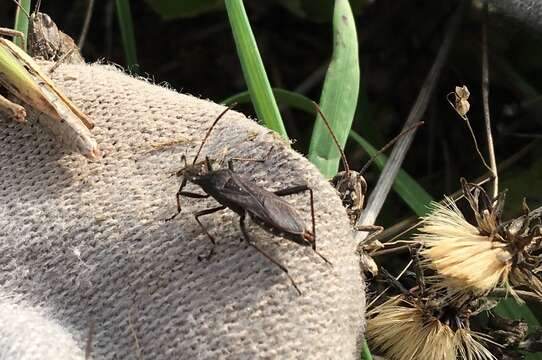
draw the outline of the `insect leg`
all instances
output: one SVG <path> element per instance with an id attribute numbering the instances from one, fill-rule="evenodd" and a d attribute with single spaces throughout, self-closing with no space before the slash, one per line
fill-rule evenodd
<path id="1" fill-rule="evenodd" d="M 24 44 L 25 38 L 24 34 L 20 31 L 8 28 L 0 27 L 0 35 L 5 36 L 11 36 L 21 38 Z"/>
<path id="2" fill-rule="evenodd" d="M 314 243 L 313 241 L 312 247 L 313 251 L 327 263 L 332 266 L 332 263 L 326 258 L 316 250 L 316 239 L 315 218 L 314 203 L 313 194 L 313 190 L 306 185 L 298 185 L 292 187 L 275 191 L 275 195 L 280 196 L 285 196 L 302 192 L 308 191 L 310 196 L 311 217 L 312 227 L 312 234 L 314 238 Z"/>
<path id="3" fill-rule="evenodd" d="M 197 256 L 200 261 L 203 259 L 207 260 L 211 257 L 214 252 L 214 248 L 216 244 L 216 242 L 214 238 L 208 231 L 204 225 L 203 225 L 199 219 L 202 216 L 211 214 L 224 209 L 227 207 L 225 206 L 221 206 L 213 208 L 204 210 L 195 213 L 194 216 L 196 220 L 202 229 L 206 234 L 210 240 L 212 244 L 212 247 L 208 255 L 204 256 Z"/>
<path id="4" fill-rule="evenodd" d="M 166 221 L 170 221 L 174 219 L 175 217 L 181 213 L 181 208 L 180 197 L 183 196 L 193 198 L 206 198 L 210 196 L 207 194 L 199 194 L 191 192 L 183 191 L 183 189 L 186 185 L 187 184 L 187 180 L 188 179 L 184 178 L 183 179 L 179 188 L 179 189 L 176 194 L 177 209 L 177 213 L 176 213 L 172 216 L 166 219 Z"/>
<path id="5" fill-rule="evenodd" d="M 405 295 L 410 296 L 411 294 L 398 280 L 387 271 L 384 267 L 380 267 L 380 273 L 384 279 L 390 283 L 390 285 L 394 286 L 395 287 L 401 292 Z"/>
<path id="6" fill-rule="evenodd" d="M 368 232 L 369 234 L 363 241 L 359 243 L 357 248 L 357 252 L 361 254 L 365 252 L 370 253 L 376 250 L 381 249 L 384 247 L 380 242 L 375 239 L 379 234 L 383 232 L 384 228 L 379 225 L 354 225 L 353 227 L 355 231 Z"/>
<path id="7" fill-rule="evenodd" d="M 377 236 L 381 233 L 382 233 L 384 229 L 382 226 L 378 225 L 354 225 L 353 227 L 355 231 L 365 232 L 369 232 L 371 234 L 362 242 L 365 244 L 369 243 Z"/>
<path id="8" fill-rule="evenodd" d="M 264 256 L 270 261 L 280 268 L 287 276 L 294 287 L 300 295 L 302 294 L 300 290 L 293 279 L 289 273 L 287 268 L 274 259 L 269 255 L 259 248 L 251 239 L 246 228 L 245 221 L 246 213 L 241 213 L 240 216 L 240 227 L 244 238 L 247 243 L 254 248 Z"/>

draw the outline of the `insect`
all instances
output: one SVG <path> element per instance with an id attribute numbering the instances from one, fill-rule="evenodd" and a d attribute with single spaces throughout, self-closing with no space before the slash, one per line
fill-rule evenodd
<path id="1" fill-rule="evenodd" d="M 359 172 L 350 169 L 345 154 L 340 145 L 333 131 L 329 122 L 317 104 L 313 102 L 313 105 L 323 121 L 340 153 L 343 164 L 344 170 L 339 172 L 332 178 L 330 182 L 338 192 L 351 223 L 355 230 L 372 233 L 360 245 L 358 252 L 360 256 L 360 261 L 361 267 L 364 273 L 368 273 L 374 276 L 378 273 L 378 268 L 375 262 L 368 254 L 383 247 L 381 243 L 374 238 L 383 231 L 383 227 L 378 225 L 358 225 L 357 222 L 363 209 L 367 187 L 366 181 L 362 175 L 377 156 L 383 152 L 405 134 L 423 124 L 423 122 L 417 123 L 402 132 L 385 145 L 382 149 L 375 153 Z"/>
<path id="2" fill-rule="evenodd" d="M 214 253 L 216 241 L 201 222 L 200 217 L 214 213 L 227 208 L 238 214 L 241 232 L 245 241 L 283 271 L 299 294 L 302 293 L 285 266 L 281 264 L 257 246 L 248 232 L 246 226 L 246 220 L 247 216 L 266 230 L 272 233 L 282 235 L 288 239 L 302 246 L 310 246 L 316 254 L 322 258 L 326 263 L 331 264 L 327 259 L 316 250 L 316 236 L 313 192 L 311 188 L 306 185 L 299 185 L 272 192 L 239 175 L 234 171 L 233 160 L 229 159 L 227 168 L 214 169 L 210 160 L 207 156 L 204 161 L 196 162 L 206 140 L 217 123 L 231 107 L 224 110 L 213 123 L 207 132 L 191 165 L 187 165 L 185 156 L 181 157 L 186 165 L 177 172 L 177 176 L 182 177 L 181 184 L 176 194 L 177 206 L 177 213 L 167 220 L 171 220 L 181 213 L 181 197 L 200 198 L 212 197 L 221 205 L 213 208 L 203 210 L 195 213 L 194 217 L 211 242 L 212 247 L 208 255 L 199 259 L 208 258 Z M 281 197 L 308 191 L 310 198 L 312 228 L 308 227 L 297 210 Z M 206 193 L 202 194 L 183 190 L 189 181 L 197 185 Z"/>
<path id="3" fill-rule="evenodd" d="M 367 189 L 367 184 L 361 173 L 350 169 L 343 150 L 331 127 L 329 122 L 317 104 L 313 101 L 313 105 L 323 121 L 328 131 L 340 154 L 344 169 L 344 170 L 335 175 L 330 182 L 338 192 L 352 224 L 355 224 L 361 213 L 364 203 L 365 196 Z"/>
<path id="4" fill-rule="evenodd" d="M 59 30 L 57 26 L 50 16 L 44 13 L 38 12 L 37 10 L 30 14 L 28 36 L 28 51 L 29 55 L 35 58 L 39 58 L 46 60 L 75 64 L 84 63 L 84 59 L 81 55 L 77 46 L 72 38 Z"/>
<path id="5" fill-rule="evenodd" d="M 39 121 L 66 143 L 88 158 L 97 159 L 100 155 L 96 142 L 90 132 L 94 125 L 88 117 L 56 87 L 52 81 L 32 58 L 14 43 L 4 38 L 0 38 L 0 81 L 0 85 L 4 86 L 11 94 L 23 102 L 29 105 L 40 113 Z M 22 107 L 5 98 L 2 98 L 3 107 L 11 117 L 20 122 L 24 122 L 27 114 Z M 0 35 L 17 36 L 23 36 L 20 32 L 10 29 L 0 28 Z"/>
<path id="6" fill-rule="evenodd" d="M 367 190 L 367 183 L 362 174 L 363 174 L 376 158 L 378 156 L 385 151 L 401 137 L 410 131 L 424 124 L 420 121 L 402 132 L 390 141 L 382 148 L 374 154 L 359 172 L 350 169 L 345 154 L 334 133 L 329 122 L 317 104 L 313 102 L 314 107 L 320 116 L 329 132 L 340 154 L 344 170 L 339 172 L 332 178 L 330 182 L 338 192 L 352 224 L 355 225 L 361 214 L 365 201 L 365 197 Z M 381 226 L 368 225 L 356 226 L 356 230 L 361 231 L 377 232 L 383 229 Z"/>

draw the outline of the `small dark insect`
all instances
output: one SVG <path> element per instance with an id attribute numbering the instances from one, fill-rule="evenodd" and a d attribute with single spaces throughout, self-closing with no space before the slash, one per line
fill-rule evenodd
<path id="1" fill-rule="evenodd" d="M 354 230 L 366 232 L 370 234 L 359 246 L 358 251 L 360 258 L 360 265 L 363 272 L 368 275 L 375 276 L 378 272 L 378 267 L 369 254 L 374 251 L 382 248 L 384 246 L 375 238 L 383 231 L 383 227 L 378 225 L 359 225 L 357 222 L 362 212 L 365 200 L 365 195 L 367 191 L 367 183 L 362 175 L 376 158 L 403 135 L 423 124 L 423 122 L 417 123 L 402 132 L 393 139 L 375 154 L 371 158 L 363 167 L 359 172 L 350 169 L 345 154 L 334 133 L 329 122 L 317 104 L 313 102 L 314 107 L 320 116 L 329 132 L 332 139 L 340 153 L 343 164 L 344 170 L 337 173 L 330 181 L 339 194 L 342 201 L 343 206 L 346 210 Z"/>
<path id="2" fill-rule="evenodd" d="M 355 225 L 361 214 L 364 205 L 367 189 L 367 185 L 366 181 L 362 175 L 372 163 L 381 153 L 385 151 L 401 137 L 410 131 L 423 124 L 423 122 L 417 123 L 402 132 L 390 141 L 373 156 L 368 161 L 359 172 L 350 169 L 344 153 L 333 131 L 329 122 L 317 104 L 313 103 L 316 109 L 324 123 L 340 153 L 343 164 L 344 170 L 339 172 L 331 179 L 331 183 L 339 193 L 344 206 L 350 219 L 352 225 Z M 355 227 L 359 231 L 380 232 L 384 229 L 380 226 L 370 225 L 364 225 Z"/>
<path id="3" fill-rule="evenodd" d="M 355 224 L 361 213 L 364 203 L 365 195 L 367 191 L 367 184 L 363 176 L 359 173 L 350 169 L 343 150 L 331 127 L 329 122 L 317 104 L 313 102 L 314 107 L 320 116 L 329 132 L 332 139 L 340 153 L 344 169 L 343 171 L 339 172 L 332 178 L 331 183 L 338 192 L 349 217 L 352 225 Z"/>
<path id="4" fill-rule="evenodd" d="M 210 159 L 206 157 L 204 161 L 196 162 L 199 154 L 212 129 L 220 119 L 231 108 L 227 108 L 216 119 L 207 132 L 191 165 L 186 165 L 186 157 L 182 156 L 185 166 L 177 172 L 177 176 L 182 177 L 181 185 L 176 195 L 177 205 L 177 213 L 167 220 L 173 220 L 181 211 L 181 196 L 193 198 L 205 198 L 212 197 L 222 205 L 194 213 L 196 220 L 211 241 L 212 247 L 208 255 L 200 258 L 209 258 L 214 253 L 215 239 L 200 221 L 200 217 L 228 208 L 239 215 L 241 231 L 246 242 L 281 269 L 288 277 L 297 291 L 301 294 L 301 292 L 293 279 L 289 274 L 287 268 L 260 249 L 251 238 L 247 231 L 245 222 L 247 215 L 255 222 L 271 233 L 282 235 L 302 246 L 309 246 L 326 262 L 331 265 L 327 259 L 316 251 L 316 241 L 313 190 L 306 185 L 300 185 L 272 192 L 240 176 L 234 171 L 233 160 L 228 160 L 228 168 L 213 169 Z M 309 191 L 311 208 L 312 230 L 307 226 L 296 209 L 280 197 Z M 206 194 L 183 191 L 188 182 L 197 184 Z"/>

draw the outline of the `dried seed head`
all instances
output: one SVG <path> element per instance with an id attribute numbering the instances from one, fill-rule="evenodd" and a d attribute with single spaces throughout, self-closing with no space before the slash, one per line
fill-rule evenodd
<path id="1" fill-rule="evenodd" d="M 478 228 L 468 222 L 452 200 L 448 199 L 445 206 L 434 202 L 432 212 L 424 219 L 420 232 L 415 238 L 415 242 L 421 242 L 424 246 L 421 253 L 424 258 L 424 265 L 436 271 L 436 275 L 430 278 L 440 288 L 447 288 L 454 292 L 472 292 L 479 295 L 486 294 L 499 285 L 506 285 L 513 261 L 513 255 L 504 242 L 498 241 L 493 236 L 481 234 Z"/>
<path id="2" fill-rule="evenodd" d="M 464 120 L 468 120 L 466 115 L 470 109 L 470 104 L 468 100 L 469 96 L 470 96 L 470 92 L 466 86 L 456 86 L 455 91 L 448 94 L 447 98 L 449 103 Z M 450 96 L 453 96 L 453 103 L 451 99 L 450 101 Z"/>
<path id="3" fill-rule="evenodd" d="M 464 359 L 475 359 L 479 360 L 496 359 L 478 340 L 489 341 L 487 337 L 472 331 L 465 327 L 454 329 L 433 315 L 419 304 L 414 304 L 406 300 L 404 296 L 396 296 L 368 312 L 367 335 L 370 342 L 392 360 L 429 359 L 449 360 Z"/>

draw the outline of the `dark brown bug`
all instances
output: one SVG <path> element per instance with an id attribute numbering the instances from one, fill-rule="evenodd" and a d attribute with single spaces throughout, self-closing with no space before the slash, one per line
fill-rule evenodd
<path id="1" fill-rule="evenodd" d="M 184 167 L 177 172 L 177 176 L 183 178 L 176 195 L 177 205 L 177 213 L 167 220 L 171 220 L 181 212 L 181 196 L 193 198 L 205 198 L 212 197 L 222 205 L 194 213 L 196 220 L 211 241 L 212 247 L 208 255 L 202 258 L 208 258 L 214 253 L 215 239 L 200 221 L 200 217 L 228 208 L 239 215 L 240 227 L 245 241 L 282 270 L 286 274 L 297 291 L 301 294 L 301 292 L 293 279 L 289 274 L 287 268 L 260 249 L 251 238 L 246 228 L 245 222 L 247 215 L 255 222 L 270 232 L 282 235 L 302 246 L 310 246 L 326 263 L 331 264 L 327 259 L 316 251 L 316 237 L 313 195 L 312 189 L 305 185 L 300 185 L 272 192 L 261 187 L 235 173 L 232 160 L 228 160 L 228 168 L 214 169 L 209 158 L 196 163 L 199 154 L 212 129 L 220 119 L 231 108 L 227 108 L 216 119 L 207 132 L 197 152 L 193 162 L 189 165 L 186 164 L 186 156 L 182 158 L 185 163 Z M 311 209 L 312 229 L 307 226 L 298 211 L 280 196 L 282 196 L 309 191 Z M 183 190 L 188 182 L 198 185 L 206 194 L 200 194 Z"/>

